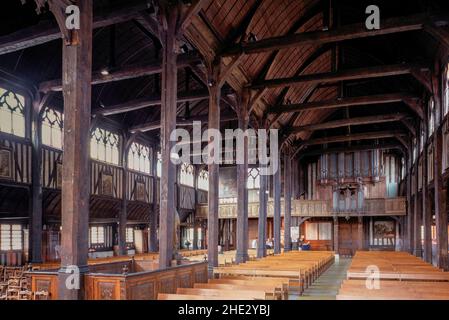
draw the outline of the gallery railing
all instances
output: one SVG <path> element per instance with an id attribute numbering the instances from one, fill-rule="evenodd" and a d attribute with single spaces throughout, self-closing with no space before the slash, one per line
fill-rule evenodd
<path id="1" fill-rule="evenodd" d="M 406 199 L 402 197 L 394 198 L 365 199 L 363 208 L 356 210 L 333 210 L 331 201 L 321 200 L 292 200 L 292 208 L 291 212 L 292 216 L 303 217 L 322 217 L 345 216 L 356 216 L 363 215 L 370 216 L 393 215 L 406 215 Z M 237 204 L 235 203 L 220 203 L 219 210 L 219 218 L 224 219 L 237 218 Z M 259 215 L 259 202 L 248 203 L 248 218 L 257 218 Z M 201 204 L 197 206 L 197 217 L 207 219 L 208 208 L 206 204 Z M 274 204 L 273 199 L 269 199 L 268 204 L 267 213 L 268 217 L 273 217 L 274 209 Z M 281 199 L 281 215 L 284 215 L 284 203 Z"/>

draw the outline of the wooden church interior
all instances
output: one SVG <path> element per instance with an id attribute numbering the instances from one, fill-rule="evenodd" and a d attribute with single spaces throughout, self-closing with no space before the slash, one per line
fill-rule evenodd
<path id="1" fill-rule="evenodd" d="M 333 0 L 95 0 L 6 0 L 0 18 L 0 300 L 84 299 L 88 300 L 169 299 L 181 300 L 300 299 L 449 299 L 448 222 L 449 133 L 449 2 L 433 0 L 375 1 L 380 10 L 380 29 L 368 30 L 365 25 L 369 1 Z M 193 133 L 193 121 L 201 121 L 201 129 L 277 129 L 279 137 L 278 170 L 272 175 L 262 175 L 258 164 L 249 163 L 258 151 L 243 145 L 244 163 L 208 164 L 172 163 L 170 133 L 177 127 Z M 80 8 L 80 28 L 72 31 L 64 26 L 66 5 L 75 4 Z M 66 285 L 75 265 L 82 281 L 79 290 Z M 365 280 L 377 269 L 380 287 L 371 291 Z M 318 293 L 313 284 L 329 281 L 329 293 Z"/>

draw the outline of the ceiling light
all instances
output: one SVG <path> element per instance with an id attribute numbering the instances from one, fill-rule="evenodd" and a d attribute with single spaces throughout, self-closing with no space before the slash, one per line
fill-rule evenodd
<path id="1" fill-rule="evenodd" d="M 106 76 L 110 74 L 108 68 L 105 68 L 101 70 L 101 75 Z"/>

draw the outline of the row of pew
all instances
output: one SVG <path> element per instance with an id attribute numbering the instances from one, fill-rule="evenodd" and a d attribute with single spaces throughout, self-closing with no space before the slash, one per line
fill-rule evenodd
<path id="1" fill-rule="evenodd" d="M 205 283 L 195 283 L 193 288 L 178 288 L 176 294 L 158 294 L 158 300 L 286 300 L 290 294 L 300 294 L 334 262 L 334 252 L 294 251 L 278 255 L 268 256 L 261 259 L 248 261 L 244 263 L 214 268 L 214 278 Z"/>
<path id="2" fill-rule="evenodd" d="M 343 281 L 341 287 L 337 296 L 337 300 L 449 300 L 449 273 L 439 269 L 419 258 L 405 252 L 375 252 L 359 251 L 355 255 L 347 272 L 347 279 Z"/>

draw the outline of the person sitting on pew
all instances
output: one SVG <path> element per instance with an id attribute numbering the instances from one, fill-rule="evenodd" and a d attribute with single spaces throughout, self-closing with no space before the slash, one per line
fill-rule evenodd
<path id="1" fill-rule="evenodd" d="M 268 238 L 266 241 L 266 249 L 272 249 L 273 247 L 273 242 L 271 238 Z"/>
<path id="2" fill-rule="evenodd" d="M 301 235 L 298 245 L 298 250 L 310 250 L 310 242 L 306 242 L 305 240 L 305 236 L 303 235 Z"/>

